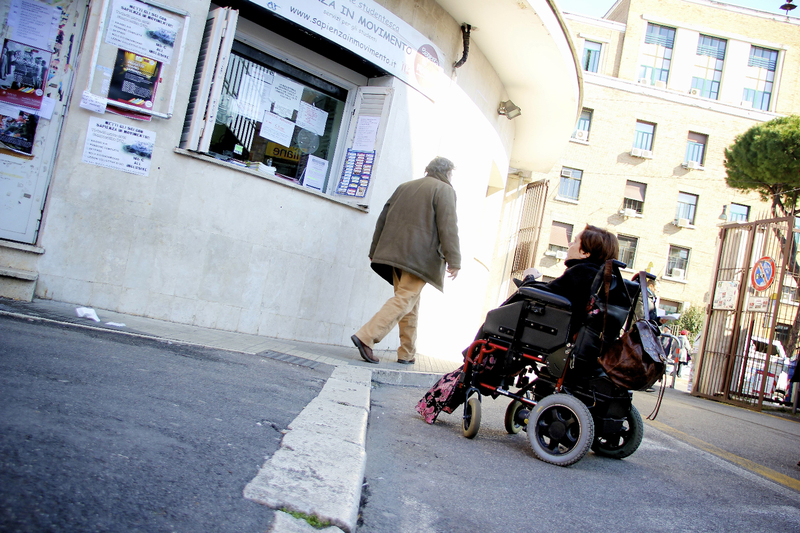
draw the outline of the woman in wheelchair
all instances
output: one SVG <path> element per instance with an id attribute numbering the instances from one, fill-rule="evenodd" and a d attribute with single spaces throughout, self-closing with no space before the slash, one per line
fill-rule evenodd
<path id="1" fill-rule="evenodd" d="M 567 268 L 563 275 L 548 283 L 537 282 L 530 276 L 526 277 L 519 286 L 528 286 L 547 291 L 567 298 L 571 302 L 572 316 L 570 322 L 570 337 L 574 336 L 586 317 L 586 309 L 589 301 L 592 284 L 600 269 L 608 259 L 614 259 L 618 256 L 619 246 L 616 236 L 603 229 L 587 224 L 583 231 L 578 234 L 569 245 L 566 258 L 564 264 Z"/>
<path id="2" fill-rule="evenodd" d="M 536 458 L 566 467 L 581 459 L 589 449 L 608 457 L 623 458 L 633 453 L 641 443 L 643 428 L 641 418 L 632 404 L 632 393 L 615 385 L 606 378 L 596 360 L 604 342 L 604 335 L 596 333 L 589 325 L 607 333 L 623 326 L 617 324 L 620 314 L 623 324 L 638 293 L 631 294 L 619 271 L 620 262 L 608 262 L 618 256 L 618 239 L 606 230 L 587 224 L 568 246 L 564 275 L 547 283 L 536 282 L 532 275 L 517 283 L 519 290 L 499 307 L 489 312 L 472 345 L 464 351 L 465 365 L 442 377 L 418 403 L 417 410 L 426 422 L 433 423 L 441 412 L 450 413 L 464 403 L 463 430 L 465 437 L 474 438 L 480 426 L 480 399 L 482 395 L 512 398 L 505 415 L 505 428 L 511 434 L 526 430 Z M 608 313 L 588 315 L 593 291 L 597 294 Z M 605 286 L 605 296 L 600 296 L 597 286 Z"/>

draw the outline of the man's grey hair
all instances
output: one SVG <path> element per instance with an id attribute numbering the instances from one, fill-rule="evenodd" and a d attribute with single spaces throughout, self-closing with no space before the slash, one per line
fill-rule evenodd
<path id="1" fill-rule="evenodd" d="M 436 157 L 429 163 L 425 169 L 425 174 L 434 177 L 448 179 L 448 173 L 456 167 L 453 162 L 443 157 Z"/>

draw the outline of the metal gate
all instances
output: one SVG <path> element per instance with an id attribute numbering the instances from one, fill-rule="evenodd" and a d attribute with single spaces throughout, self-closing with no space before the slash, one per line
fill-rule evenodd
<path id="1" fill-rule="evenodd" d="M 515 278 L 521 279 L 523 271 L 534 265 L 534 255 L 538 247 L 542 221 L 549 185 L 548 180 L 542 180 L 537 182 L 529 184 L 526 188 L 524 201 L 520 219 L 519 230 L 517 236 L 511 276 Z"/>
<path id="2" fill-rule="evenodd" d="M 794 354 L 797 348 L 798 318 L 798 283 L 800 276 L 798 265 L 798 230 L 795 226 L 795 217 L 779 218 L 726 225 L 721 228 L 719 251 L 701 350 L 692 394 L 761 410 L 763 402 L 781 399 L 778 378 L 788 361 L 785 356 Z"/>

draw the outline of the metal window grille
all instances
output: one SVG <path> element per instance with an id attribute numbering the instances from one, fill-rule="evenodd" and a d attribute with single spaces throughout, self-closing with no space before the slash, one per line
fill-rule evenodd
<path id="1" fill-rule="evenodd" d="M 544 207 L 549 187 L 547 179 L 527 186 L 521 216 L 512 266 L 512 277 L 519 277 L 522 272 L 533 264 L 532 259 L 538 244 Z"/>

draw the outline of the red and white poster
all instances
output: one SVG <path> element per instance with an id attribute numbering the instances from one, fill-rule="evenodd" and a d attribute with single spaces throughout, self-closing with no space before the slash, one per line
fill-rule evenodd
<path id="1" fill-rule="evenodd" d="M 37 109 L 41 107 L 49 69 L 52 52 L 7 39 L 3 43 L 0 59 L 0 101 L 14 105 Z"/>

